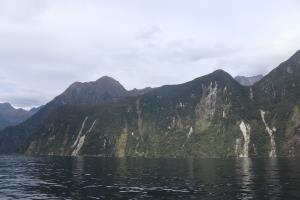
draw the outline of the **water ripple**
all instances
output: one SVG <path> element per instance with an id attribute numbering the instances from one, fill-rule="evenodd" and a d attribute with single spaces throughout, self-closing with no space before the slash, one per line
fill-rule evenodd
<path id="1" fill-rule="evenodd" d="M 233 159 L 229 160 L 217 159 L 147 159 L 137 158 L 127 159 L 105 158 L 39 157 L 11 156 L 0 156 L 0 199 L 106 199 L 130 199 L 134 200 L 147 199 L 169 200 L 180 199 L 274 199 L 300 199 L 300 163 L 295 159 L 276 159 L 271 160 L 257 159 Z"/>

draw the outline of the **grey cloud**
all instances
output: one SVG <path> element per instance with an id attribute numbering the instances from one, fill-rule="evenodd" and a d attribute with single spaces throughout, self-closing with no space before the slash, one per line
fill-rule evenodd
<path id="1" fill-rule="evenodd" d="M 75 81 L 92 81 L 104 75 L 108 75 L 117 79 L 128 89 L 179 83 L 190 80 L 222 67 L 233 75 L 254 75 L 258 73 L 266 73 L 300 48 L 299 2 L 295 0 L 261 1 L 257 0 L 246 2 L 237 0 L 221 1 L 199 1 L 193 0 L 186 2 L 175 0 L 132 1 L 116 0 L 109 1 L 55 0 L 25 0 L 21 2 L 16 0 L 0 0 L 0 101 L 9 101 L 18 106 L 29 107 L 44 104 L 60 93 L 70 84 Z"/>
<path id="2" fill-rule="evenodd" d="M 44 104 L 46 100 L 49 100 L 47 99 L 39 97 L 41 96 L 34 97 L 36 96 L 30 96 L 26 97 L 22 96 L 8 96 L 4 98 L 9 100 L 10 101 L 5 101 L 5 100 L 2 102 L 8 102 L 18 108 L 23 108 L 27 110 L 31 109 L 29 108 L 40 106 Z"/>
<path id="3" fill-rule="evenodd" d="M 156 40 L 158 35 L 159 35 L 162 30 L 157 26 L 148 26 L 150 27 L 146 27 L 138 33 L 137 34 L 137 39 L 146 40 Z"/>

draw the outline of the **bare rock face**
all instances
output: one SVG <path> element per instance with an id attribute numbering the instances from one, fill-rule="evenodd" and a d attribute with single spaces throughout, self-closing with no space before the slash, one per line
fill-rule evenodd
<path id="1" fill-rule="evenodd" d="M 210 82 L 208 86 L 204 85 L 202 85 L 202 96 L 200 101 L 197 105 L 196 108 L 196 114 L 197 126 L 203 129 L 208 128 L 215 114 L 216 110 L 218 87 L 218 83 L 216 82 Z"/>

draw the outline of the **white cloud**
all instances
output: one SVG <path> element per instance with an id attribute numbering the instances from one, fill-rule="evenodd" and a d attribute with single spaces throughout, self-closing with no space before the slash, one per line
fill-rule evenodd
<path id="1" fill-rule="evenodd" d="M 259 73 L 266 73 L 300 48 L 300 23 L 299 2 L 295 0 L 261 1 L 257 0 L 249 1 L 231 0 L 227 1 L 169 0 L 164 1 L 154 0 L 149 1 L 143 0 L 113 0 L 109 1 L 81 0 L 26 0 L 22 1 L 10 0 L 0 0 L 0 101 L 10 101 L 16 106 L 30 107 L 47 102 L 60 93 L 70 84 L 75 81 L 92 81 L 104 75 L 108 75 L 117 79 L 129 89 L 135 87 L 158 86 L 164 84 L 180 83 L 208 73 L 218 68 L 222 68 L 234 75 L 253 75 Z"/>

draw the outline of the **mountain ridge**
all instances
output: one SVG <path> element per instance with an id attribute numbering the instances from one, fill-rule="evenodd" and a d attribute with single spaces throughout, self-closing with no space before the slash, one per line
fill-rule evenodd
<path id="1" fill-rule="evenodd" d="M 75 100 L 65 104 L 56 98 L 35 115 L 20 126 L 1 132 L 0 137 L 0 151 L 5 151 L 6 144 L 10 142 L 16 145 L 20 142 L 18 149 L 21 153 L 43 155 L 97 155 L 122 157 L 127 156 L 162 157 L 247 157 L 256 156 L 261 157 L 294 156 L 300 155 L 300 110 L 299 106 L 300 94 L 299 72 L 300 66 L 299 51 L 296 54 L 273 70 L 261 80 L 250 86 L 244 86 L 239 83 L 229 74 L 222 70 L 217 70 L 209 74 L 185 83 L 176 85 L 166 85 L 133 95 L 125 89 L 124 96 L 118 97 L 120 89 L 119 84 L 113 81 L 118 92 L 106 99 L 106 87 L 102 87 L 102 93 L 93 98 Z M 76 90 L 82 86 L 78 82 L 72 90 Z M 27 137 L 19 137 L 21 132 L 27 132 Z M 86 90 L 78 89 L 85 94 Z M 3 135 L 7 135 L 3 141 Z M 14 137 L 14 139 L 6 139 L 10 137 Z M 11 151 L 17 151 L 13 147 Z M 93 85 L 93 83 L 83 85 Z"/>
<path id="2" fill-rule="evenodd" d="M 0 130 L 5 128 L 9 126 L 14 126 L 21 123 L 32 116 L 33 115 L 40 109 L 38 108 L 34 108 L 28 111 L 21 108 L 15 109 L 11 104 L 6 102 L 7 103 L 0 103 Z"/>

